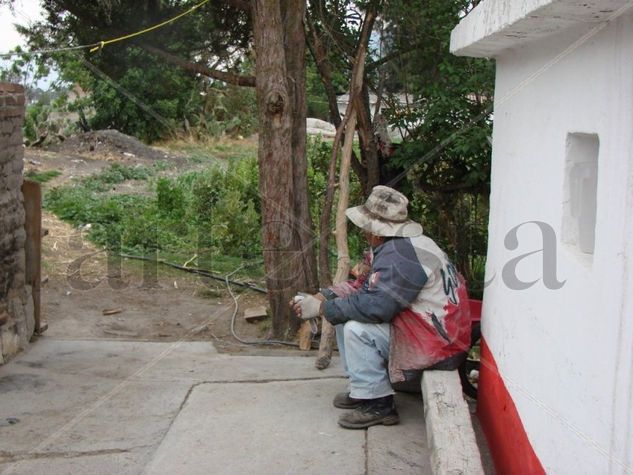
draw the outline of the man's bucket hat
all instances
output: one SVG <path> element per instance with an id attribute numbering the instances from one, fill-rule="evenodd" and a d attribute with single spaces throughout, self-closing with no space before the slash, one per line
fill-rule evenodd
<path id="1" fill-rule="evenodd" d="M 364 205 L 346 209 L 346 216 L 358 227 L 377 236 L 392 237 L 414 237 L 423 234 L 423 228 L 420 224 L 409 219 L 407 210 L 408 200 L 404 195 L 396 190 L 386 186 L 380 185 L 374 187 Z"/>

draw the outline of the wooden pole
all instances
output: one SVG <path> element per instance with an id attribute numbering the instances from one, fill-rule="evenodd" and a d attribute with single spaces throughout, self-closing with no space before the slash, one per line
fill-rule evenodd
<path id="1" fill-rule="evenodd" d="M 41 187 L 39 183 L 25 179 L 22 186 L 22 191 L 24 199 L 25 221 L 25 231 L 26 235 L 25 246 L 25 278 L 27 285 L 31 285 L 34 314 L 34 332 L 40 334 L 44 328 L 41 317 L 41 252 L 42 230 L 41 224 L 42 218 L 42 211 L 41 207 L 42 199 Z"/>
<path id="2" fill-rule="evenodd" d="M 356 98 L 361 93 L 364 76 L 364 67 L 368 41 L 375 17 L 375 12 L 371 9 L 366 15 L 362 30 L 352 75 L 352 83 L 349 102 L 345 117 L 336 135 L 339 140 L 344 130 L 345 136 L 339 176 L 339 199 L 337 207 L 336 224 L 336 239 L 338 259 L 334 283 L 342 282 L 348 279 L 350 268 L 350 261 L 347 240 L 347 224 L 345 212 L 349 204 L 349 173 L 357 118 L 355 106 Z M 329 366 L 333 349 L 335 329 L 327 320 L 323 318 L 319 352 L 315 363 L 316 369 L 324 369 Z M 338 144 L 336 140 L 333 154 L 337 153 Z"/>
<path id="3" fill-rule="evenodd" d="M 352 109 L 351 116 L 348 123 L 348 132 L 345 137 L 339 175 L 339 198 L 337 208 L 335 232 L 335 236 L 337 248 L 337 270 L 334 279 L 334 283 L 344 282 L 348 279 L 350 268 L 350 261 L 347 237 L 347 221 L 345 212 L 349 204 L 349 178 L 351 162 L 351 156 L 357 120 L 356 119 L 356 110 Z"/>
<path id="4" fill-rule="evenodd" d="M 348 279 L 350 268 L 350 261 L 347 237 L 347 224 L 345 212 L 349 203 L 349 176 L 356 122 L 356 109 L 350 108 L 347 131 L 345 137 L 339 175 L 339 198 L 337 208 L 335 231 L 335 236 L 337 247 L 337 268 L 333 283 L 339 283 Z M 315 366 L 319 369 L 326 369 L 330 364 L 335 334 L 335 328 L 323 317 L 319 350 Z"/>

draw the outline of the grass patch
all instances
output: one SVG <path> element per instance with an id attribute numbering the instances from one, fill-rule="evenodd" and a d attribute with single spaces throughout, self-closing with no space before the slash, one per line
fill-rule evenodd
<path id="1" fill-rule="evenodd" d="M 166 171 L 175 167 L 176 166 L 172 163 L 171 163 L 166 160 L 157 160 L 153 165 L 153 171 L 158 172 Z"/>
<path id="2" fill-rule="evenodd" d="M 197 290 L 195 295 L 198 297 L 215 300 L 216 299 L 221 298 L 224 294 L 223 290 L 218 288 L 204 288 Z"/>
<path id="3" fill-rule="evenodd" d="M 182 150 L 185 154 L 187 161 L 194 164 L 211 163 L 217 162 L 219 159 L 219 157 L 215 156 L 208 148 L 200 146 L 195 145 L 186 147 Z"/>
<path id="4" fill-rule="evenodd" d="M 110 190 L 113 185 L 122 183 L 129 180 L 146 180 L 156 172 L 150 168 L 141 165 L 133 166 L 128 166 L 114 163 L 109 168 L 102 170 L 100 173 L 81 179 L 81 186 L 93 191 L 102 192 Z"/>
<path id="5" fill-rule="evenodd" d="M 57 170 L 48 170 L 39 172 L 35 170 L 30 170 L 25 173 L 25 177 L 33 181 L 40 183 L 45 183 L 51 180 L 56 177 L 61 175 L 61 172 Z"/>
<path id="6" fill-rule="evenodd" d="M 257 155 L 257 144 L 243 141 L 234 141 L 227 139 L 226 140 L 205 142 L 192 142 L 184 141 L 170 142 L 164 145 L 175 152 L 183 153 L 190 163 L 203 164 L 215 164 L 245 159 L 254 159 Z"/>
<path id="7" fill-rule="evenodd" d="M 263 269 L 259 261 L 261 251 L 257 164 L 255 160 L 240 160 L 229 164 L 227 169 L 215 165 L 203 171 L 186 173 L 176 178 L 159 177 L 148 183 L 153 193 L 149 196 L 107 193 L 113 184 L 128 180 L 144 180 L 152 173 L 146 168 L 115 165 L 96 175 L 79 180 L 71 185 L 53 188 L 45 195 L 44 206 L 62 219 L 76 226 L 91 223 L 89 239 L 111 251 L 140 255 L 146 255 L 157 252 L 160 259 L 180 264 L 189 261 L 193 255 L 199 256 L 190 264 L 220 274 L 229 273 L 243 264 L 258 263 L 235 276 L 263 276 Z"/>
<path id="8" fill-rule="evenodd" d="M 241 142 L 237 143 L 229 142 L 219 142 L 214 145 L 212 149 L 214 154 L 215 154 L 221 158 L 230 160 L 243 159 L 257 156 L 257 145 L 255 144 Z"/>

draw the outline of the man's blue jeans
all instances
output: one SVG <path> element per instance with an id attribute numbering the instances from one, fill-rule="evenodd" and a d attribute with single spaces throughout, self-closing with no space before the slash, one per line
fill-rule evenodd
<path id="1" fill-rule="evenodd" d="M 342 325 L 336 325 L 337 342 L 342 363 L 349 378 L 350 397 L 357 399 L 374 399 L 394 394 L 389 378 L 387 365 L 389 354 L 390 324 L 371 324 L 349 321 Z"/>

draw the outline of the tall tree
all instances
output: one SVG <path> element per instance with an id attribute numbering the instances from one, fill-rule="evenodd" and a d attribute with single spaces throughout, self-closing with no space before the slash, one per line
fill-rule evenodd
<path id="1" fill-rule="evenodd" d="M 302 23 L 305 0 L 252 0 L 256 57 L 256 85 L 260 126 L 259 142 L 260 192 L 262 203 L 262 243 L 270 304 L 273 315 L 273 334 L 278 337 L 283 337 L 298 324 L 291 318 L 288 302 L 297 290 L 316 291 L 316 270 L 311 237 L 312 233 L 308 207 L 305 144 L 305 70 L 302 49 L 304 44 Z"/>
<path id="2" fill-rule="evenodd" d="M 112 43 L 94 52 L 86 50 L 56 53 L 29 58 L 42 66 L 55 66 L 62 80 L 75 84 L 92 93 L 96 114 L 92 121 L 97 128 L 112 127 L 147 140 L 163 137 L 194 121 L 203 105 L 206 81 L 199 79 L 205 77 L 224 83 L 254 87 L 255 79 L 249 70 L 249 53 L 252 48 L 252 29 L 248 2 L 233 1 L 211 2 L 174 22 L 159 29 L 119 43 Z M 141 30 L 170 18 L 197 4 L 200 0 L 180 0 L 170 1 L 152 0 L 134 1 L 128 0 L 85 2 L 78 0 L 47 0 L 41 2 L 46 18 L 20 30 L 28 39 L 29 49 L 44 49 L 91 44 Z M 128 101 L 122 91 L 138 99 L 136 103 Z M 145 110 L 138 106 L 140 102 L 146 104 Z"/>
<path id="3" fill-rule="evenodd" d="M 328 286 L 331 282 L 329 263 L 329 245 L 331 222 L 331 211 L 334 199 L 334 188 L 338 145 L 346 133 L 354 135 L 357 123 L 360 131 L 359 136 L 362 149 L 370 149 L 373 145 L 373 134 L 371 122 L 367 108 L 368 104 L 364 99 L 367 88 L 364 73 L 364 64 L 374 23 L 380 3 L 375 1 L 368 3 L 364 18 L 360 18 L 358 38 L 354 40 L 356 47 L 353 56 L 349 100 L 345 119 L 349 121 L 349 114 L 353 110 L 355 126 L 350 128 L 340 117 L 337 105 L 332 114 L 337 124 L 337 134 L 334 145 L 332 157 L 328 172 L 328 183 L 323 210 L 320 221 L 319 252 L 320 281 L 322 286 Z M 328 94 L 332 94 L 332 72 L 320 39 L 315 30 L 312 30 L 312 48 Z M 369 165 L 364 167 L 351 155 L 350 164 L 356 163 L 355 169 L 361 181 L 365 179 L 365 187 L 378 185 L 376 164 L 370 161 L 364 160 Z M 318 15 L 324 15 L 320 9 Z M 362 68 L 358 63 L 363 62 Z"/>

